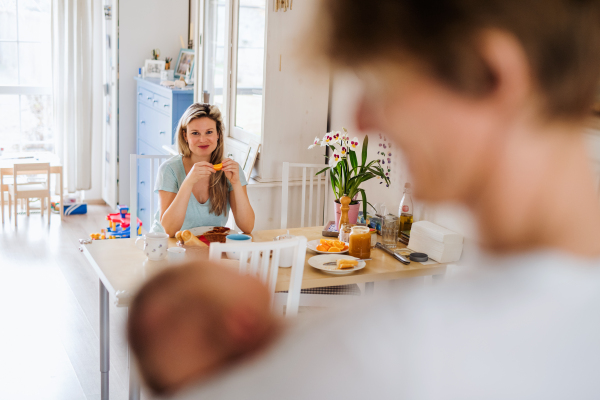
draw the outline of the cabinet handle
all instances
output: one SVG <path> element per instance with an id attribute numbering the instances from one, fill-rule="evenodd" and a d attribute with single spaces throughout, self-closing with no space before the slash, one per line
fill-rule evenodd
<path id="1" fill-rule="evenodd" d="M 145 183 L 145 181 L 140 181 L 140 184 L 144 185 Z"/>
<path id="2" fill-rule="evenodd" d="M 162 135 L 165 134 L 167 133 L 164 131 L 161 131 L 158 133 Z"/>
<path id="3" fill-rule="evenodd" d="M 142 212 L 145 211 L 145 208 L 140 208 L 141 213 Z"/>
<path id="4" fill-rule="evenodd" d="M 145 121 L 143 120 L 140 121 L 141 124 L 145 124 Z"/>
<path id="5" fill-rule="evenodd" d="M 145 153 L 141 153 L 141 155 L 145 155 Z"/>
<path id="6" fill-rule="evenodd" d="M 158 103 L 158 100 L 154 100 L 153 103 Z"/>
<path id="7" fill-rule="evenodd" d="M 139 91 L 138 96 L 142 96 L 142 93 L 140 92 Z"/>
<path id="8" fill-rule="evenodd" d="M 152 100 L 152 97 L 150 96 L 146 98 L 148 99 L 146 100 Z"/>
<path id="9" fill-rule="evenodd" d="M 163 107 L 165 108 L 171 106 L 168 104 L 164 104 Z"/>

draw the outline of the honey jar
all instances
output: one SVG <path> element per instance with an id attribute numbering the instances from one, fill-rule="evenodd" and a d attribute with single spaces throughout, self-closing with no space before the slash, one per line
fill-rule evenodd
<path id="1" fill-rule="evenodd" d="M 353 257 L 364 259 L 365 258 L 370 258 L 371 241 L 371 237 L 370 228 L 363 226 L 353 226 L 349 238 L 349 255 Z"/>

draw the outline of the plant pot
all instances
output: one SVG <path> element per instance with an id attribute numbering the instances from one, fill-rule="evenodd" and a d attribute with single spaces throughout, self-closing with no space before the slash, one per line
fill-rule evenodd
<path id="1" fill-rule="evenodd" d="M 348 213 L 349 221 L 350 224 L 356 224 L 358 219 L 358 214 L 360 210 L 360 203 L 355 204 L 349 204 L 350 209 Z M 334 200 L 335 219 L 336 227 L 339 227 L 339 223 L 341 216 L 341 205 L 338 200 Z"/>

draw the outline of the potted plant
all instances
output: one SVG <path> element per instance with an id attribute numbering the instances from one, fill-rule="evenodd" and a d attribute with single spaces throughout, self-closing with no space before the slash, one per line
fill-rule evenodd
<path id="1" fill-rule="evenodd" d="M 329 132 L 322 139 L 316 137 L 309 150 L 317 146 L 330 148 L 333 153 L 328 156 L 329 161 L 327 167 L 316 173 L 316 175 L 323 174 L 330 168 L 330 178 L 335 200 L 334 204 L 336 215 L 336 226 L 339 225 L 340 211 L 340 198 L 347 195 L 351 200 L 349 214 L 350 224 L 356 224 L 361 200 L 363 213 L 366 219 L 368 202 L 365 190 L 360 187 L 362 183 L 374 178 L 383 179 L 388 187 L 391 182 L 381 166 L 379 160 L 373 160 L 367 163 L 368 136 L 365 136 L 360 157 L 360 164 L 356 152 L 359 145 L 358 137 L 350 140 L 347 129 L 342 128 L 344 132 Z M 360 192 L 362 200 L 357 199 Z"/>

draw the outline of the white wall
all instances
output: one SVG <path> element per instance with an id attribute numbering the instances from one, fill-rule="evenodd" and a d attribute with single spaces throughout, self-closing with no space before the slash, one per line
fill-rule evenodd
<path id="1" fill-rule="evenodd" d="M 152 49 L 159 48 L 161 52 L 160 59 L 171 56 L 175 62 L 181 48 L 179 36 L 181 35 L 186 45 L 188 34 L 188 0 L 130 0 L 119 2 L 119 155 L 120 159 L 119 168 L 119 204 L 129 204 L 129 154 L 136 153 L 136 121 L 137 109 L 136 82 L 134 78 L 137 74 L 139 68 L 143 66 L 146 59 L 151 59 Z"/>

